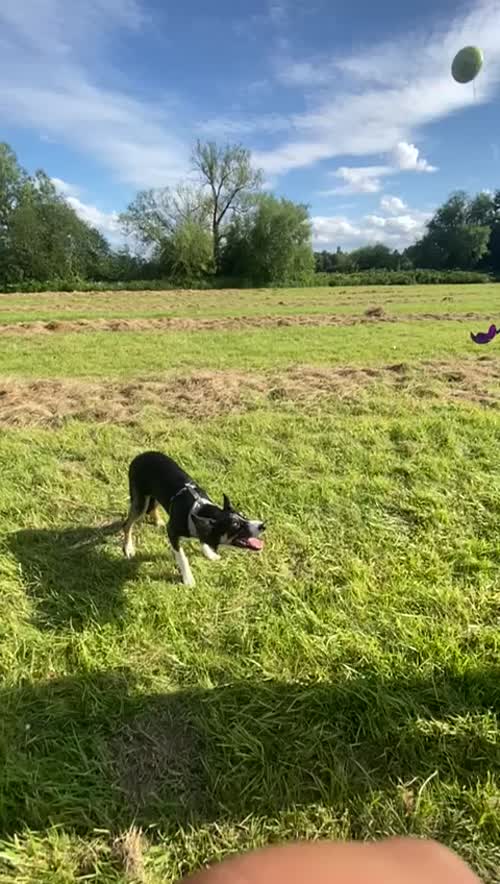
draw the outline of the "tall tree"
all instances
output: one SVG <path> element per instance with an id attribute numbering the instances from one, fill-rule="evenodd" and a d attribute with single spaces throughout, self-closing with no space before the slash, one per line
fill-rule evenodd
<path id="1" fill-rule="evenodd" d="M 227 242 L 223 257 L 223 268 L 228 275 L 237 276 L 259 284 L 269 284 L 275 282 L 292 282 L 308 278 L 314 271 L 315 262 L 311 242 L 311 225 L 307 207 L 285 199 L 279 199 L 266 193 L 255 197 L 252 211 L 243 217 L 236 217 L 228 231 Z"/>
<path id="2" fill-rule="evenodd" d="M 492 226 L 496 220 L 496 212 L 494 196 L 487 192 L 481 192 L 469 202 L 467 209 L 467 223 L 479 226 Z"/>
<path id="3" fill-rule="evenodd" d="M 21 167 L 18 162 L 16 155 L 7 143 L 0 143 L 0 232 L 7 225 L 10 215 L 18 200 L 23 185 L 27 179 L 27 174 Z"/>
<path id="4" fill-rule="evenodd" d="M 467 194 L 463 191 L 455 191 L 443 205 L 439 207 L 428 224 L 428 232 L 454 229 L 464 226 L 469 223 L 469 213 L 470 203 Z"/>
<path id="5" fill-rule="evenodd" d="M 75 211 L 57 192 L 52 182 L 44 172 L 38 170 L 32 178 L 26 178 L 23 182 L 8 221 L 1 272 L 4 281 L 17 281 L 25 279 L 44 281 L 57 278 L 99 277 L 102 263 L 109 255 L 109 246 L 102 235 L 79 218 Z"/>
<path id="6" fill-rule="evenodd" d="M 212 242 L 210 232 L 191 220 L 187 220 L 177 225 L 171 237 L 165 241 L 163 248 L 159 256 L 159 263 L 161 272 L 171 279 L 181 283 L 195 285 L 213 273 L 212 254 Z"/>
<path id="7" fill-rule="evenodd" d="M 13 213 L 19 201 L 27 177 L 26 173 L 19 164 L 16 155 L 7 143 L 0 143 L 0 278 L 6 278 L 8 264 L 10 260 L 10 227 Z"/>
<path id="8" fill-rule="evenodd" d="M 496 275 L 500 274 L 500 190 L 497 190 L 492 198 L 493 208 L 493 219 L 491 225 L 491 232 L 489 246 L 489 258 L 490 268 Z"/>
<path id="9" fill-rule="evenodd" d="M 468 270 L 475 269 L 488 253 L 491 229 L 486 222 L 491 208 L 478 198 L 471 203 L 466 193 L 460 191 L 453 194 L 437 211 L 427 226 L 427 234 L 406 252 L 416 267 L 426 267 L 438 269 L 459 269 Z"/>
<path id="10" fill-rule="evenodd" d="M 224 228 L 234 216 L 248 209 L 250 204 L 249 198 L 259 190 L 262 184 L 262 173 L 252 168 L 250 152 L 240 145 L 230 145 L 220 148 L 213 142 L 203 143 L 198 141 L 193 154 L 193 164 L 200 176 L 202 184 L 208 193 L 210 201 L 211 226 L 213 241 L 213 260 L 217 273 L 221 267 L 221 249 Z"/>
<path id="11" fill-rule="evenodd" d="M 160 254 L 164 249 L 166 244 L 174 234 L 177 226 L 187 222 L 197 224 L 203 229 L 210 230 L 210 202 L 200 186 L 191 184 L 179 184 L 174 190 L 168 187 L 141 191 L 129 205 L 126 211 L 120 215 L 120 222 L 125 233 L 133 237 L 145 248 Z"/>

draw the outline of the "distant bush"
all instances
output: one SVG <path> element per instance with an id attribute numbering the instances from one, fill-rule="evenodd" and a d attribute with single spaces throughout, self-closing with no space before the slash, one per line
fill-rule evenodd
<path id="1" fill-rule="evenodd" d="M 347 274 L 330 273 L 320 275 L 328 277 L 327 285 L 333 287 L 379 285 L 408 285 L 455 284 L 478 284 L 492 282 L 488 274 L 475 271 L 457 271 L 415 270 L 394 271 L 382 270 L 368 270 L 362 272 Z"/>
<path id="2" fill-rule="evenodd" d="M 296 280 L 291 279 L 283 282 L 274 284 L 268 288 L 287 288 L 291 287 L 304 288 L 326 286 L 334 287 L 398 285 L 463 284 L 481 284 L 491 282 L 489 274 L 473 271 L 409 270 L 403 271 L 369 270 L 355 273 L 318 273 Z M 48 281 L 26 280 L 22 282 L 7 284 L 0 288 L 2 292 L 36 293 L 49 291 L 60 292 L 139 291 L 155 291 L 179 289 L 246 289 L 257 287 L 249 280 L 216 277 L 203 280 L 195 279 L 181 283 L 171 279 L 131 280 L 108 282 L 99 282 L 72 278 L 68 279 L 58 278 Z"/>
<path id="3" fill-rule="evenodd" d="M 99 282 L 86 280 L 74 280 L 54 279 L 49 281 L 25 280 L 21 282 L 4 285 L 0 290 L 4 293 L 23 293 L 60 292 L 90 292 L 113 291 L 153 291 L 180 288 L 170 280 L 132 280 Z M 183 288 L 191 288 L 189 284 L 184 284 Z"/>

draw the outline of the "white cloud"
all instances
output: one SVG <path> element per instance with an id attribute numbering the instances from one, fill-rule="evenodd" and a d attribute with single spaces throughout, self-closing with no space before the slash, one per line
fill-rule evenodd
<path id="1" fill-rule="evenodd" d="M 59 194 L 61 194 L 82 220 L 96 228 L 108 238 L 112 245 L 119 245 L 123 243 L 124 237 L 119 224 L 119 214 L 116 212 L 104 212 L 93 205 L 80 200 L 81 192 L 79 188 L 59 178 L 55 177 L 51 179 Z"/>
<path id="2" fill-rule="evenodd" d="M 307 61 L 287 61 L 283 64 L 277 64 L 276 74 L 278 81 L 287 86 L 296 87 L 306 87 L 324 85 L 328 80 L 331 75 L 331 69 L 326 68 L 318 63 Z"/>
<path id="3" fill-rule="evenodd" d="M 429 164 L 424 158 L 420 158 L 419 153 L 419 149 L 414 145 L 403 141 L 398 143 L 394 149 L 393 154 L 396 166 L 402 171 L 433 172 L 437 171 L 436 167 Z"/>
<path id="4" fill-rule="evenodd" d="M 382 166 L 370 166 L 366 167 L 340 167 L 334 172 L 330 174 L 346 183 L 343 186 L 323 191 L 323 195 L 337 194 L 341 193 L 348 194 L 371 194 L 379 192 L 382 188 L 381 177 L 391 173 L 390 167 Z"/>
<path id="5" fill-rule="evenodd" d="M 222 116 L 210 117 L 196 124 L 195 128 L 198 135 L 213 138 L 241 138 L 249 136 L 258 128 L 264 131 L 264 126 L 261 118 L 249 115 L 242 119 L 234 119 L 230 117 Z M 293 118 L 278 114 L 268 113 L 265 118 L 265 133 L 270 134 L 277 133 L 284 130 L 293 128 Z"/>
<path id="6" fill-rule="evenodd" d="M 431 215 L 422 211 L 409 209 L 398 197 L 384 197 L 381 201 L 381 209 L 388 214 L 369 214 L 357 220 L 353 220 L 341 215 L 313 217 L 313 242 L 316 249 L 334 250 L 339 246 L 347 250 L 351 250 L 367 244 L 383 243 L 393 249 L 403 249 L 421 237 L 425 231 L 425 225 L 430 219 Z"/>
<path id="7" fill-rule="evenodd" d="M 78 197 L 68 196 L 66 201 L 71 205 L 82 220 L 101 231 L 112 243 L 122 242 L 124 238 L 119 225 L 119 216 L 117 212 L 106 213 L 94 206 L 83 202 Z"/>
<path id="8" fill-rule="evenodd" d="M 2 0 L 0 13 L 4 27 L 10 32 L 14 32 L 33 49 L 39 49 L 45 53 L 48 41 L 51 48 L 64 55 L 71 51 L 78 43 L 79 48 L 92 48 L 102 37 L 104 33 L 117 27 L 136 30 L 142 27 L 147 21 L 140 4 L 137 0 L 90 0 L 74 4 L 70 15 L 65 14 L 65 3 L 61 0 L 25 0 L 21 3 L 16 0 Z M 93 36 L 93 44 L 87 44 L 87 38 Z"/>
<path id="9" fill-rule="evenodd" d="M 298 92 L 304 112 L 281 114 L 279 106 L 260 116 L 244 114 L 208 118 L 190 128 L 197 134 L 240 140 L 263 134 L 273 136 L 274 147 L 255 151 L 254 160 L 270 176 L 337 157 L 353 157 L 338 170 L 341 192 L 378 193 L 384 176 L 398 172 L 430 172 L 435 168 L 418 153 L 418 133 L 424 126 L 464 108 L 491 100 L 500 76 L 500 0 L 472 0 L 468 13 L 445 22 L 439 31 L 407 35 L 384 45 L 367 46 L 338 58 L 290 56 L 288 43 L 297 5 L 287 0 L 264 0 L 258 15 L 246 17 L 243 27 L 258 23 L 258 38 L 269 37 L 277 63 L 276 79 Z M 144 13 L 145 0 L 78 0 L 71 5 L 65 0 L 0 0 L 0 117 L 11 124 L 37 130 L 41 139 L 67 144 L 101 164 L 118 179 L 135 187 L 158 186 L 176 181 L 188 171 L 191 137 L 184 137 L 179 104 L 172 109 L 173 97 L 163 97 L 161 104 L 138 99 L 121 87 L 118 71 L 109 71 L 110 41 L 139 34 L 146 40 L 152 35 L 151 23 Z M 480 44 L 488 60 L 474 88 L 455 84 L 450 75 L 450 62 L 457 48 L 468 43 Z M 388 172 L 362 175 L 372 162 L 383 162 L 386 156 Z M 266 88 L 266 80 L 258 80 L 257 89 Z"/>
<path id="10" fill-rule="evenodd" d="M 116 89 L 105 89 L 100 84 L 108 37 L 124 30 L 135 31 L 147 26 L 147 21 L 137 0 L 86 0 L 69 8 L 65 0 L 2 0 L 0 7 L 0 115 L 12 124 L 37 129 L 47 138 L 65 143 L 101 162 L 120 180 L 136 186 L 158 186 L 178 179 L 186 170 L 189 152 L 181 139 L 172 134 L 173 122 L 168 112 L 163 114 L 154 106 L 138 100 Z"/>
<path id="11" fill-rule="evenodd" d="M 341 155 L 366 156 L 391 153 L 400 170 L 433 171 L 431 165 L 420 157 L 411 143 L 421 128 L 430 123 L 445 118 L 462 109 L 492 100 L 500 77 L 500 0 L 476 0 L 469 12 L 443 22 L 440 29 L 400 37 L 397 42 L 369 47 L 334 61 L 324 59 L 283 61 L 277 78 L 301 89 L 308 89 L 316 78 L 316 93 L 308 95 L 309 109 L 293 117 L 293 133 L 272 149 L 255 151 L 256 162 L 268 173 L 281 174 Z M 450 73 L 451 61 L 458 47 L 472 43 L 483 47 L 487 62 L 473 89 L 456 83 Z M 263 116 L 259 125 L 265 130 L 267 121 Z"/>
<path id="12" fill-rule="evenodd" d="M 399 142 L 391 153 L 392 165 L 356 167 L 341 167 L 329 174 L 346 182 L 343 186 L 325 190 L 320 193 L 324 196 L 335 194 L 371 194 L 380 192 L 382 188 L 382 178 L 396 174 L 402 171 L 427 172 L 433 172 L 437 169 L 430 165 L 425 159 L 421 158 L 419 150 L 415 145 L 404 142 Z"/>
<path id="13" fill-rule="evenodd" d="M 56 189 L 58 193 L 66 198 L 70 196 L 75 197 L 79 196 L 80 190 L 81 189 L 69 183 L 64 180 L 57 177 L 52 177 L 51 180 Z"/>
<path id="14" fill-rule="evenodd" d="M 101 231 L 114 245 L 123 242 L 124 238 L 118 219 L 118 212 L 104 212 L 96 207 L 83 202 L 75 196 L 70 196 L 66 198 L 71 207 L 73 207 L 77 215 L 89 224 Z"/>
<path id="15" fill-rule="evenodd" d="M 345 245 L 346 241 L 350 243 L 360 236 L 360 228 L 356 224 L 345 217 L 341 216 L 317 216 L 312 219 L 313 225 L 313 242 L 316 249 L 333 249 L 340 245 Z"/>
<path id="16" fill-rule="evenodd" d="M 401 213 L 405 211 L 407 207 L 403 200 L 397 196 L 384 195 L 380 201 L 380 208 L 385 212 L 389 214 L 396 214 Z"/>

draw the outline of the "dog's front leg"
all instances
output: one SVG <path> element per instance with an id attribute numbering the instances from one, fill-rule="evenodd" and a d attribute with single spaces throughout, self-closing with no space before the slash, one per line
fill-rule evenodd
<path id="1" fill-rule="evenodd" d="M 214 549 L 207 544 L 203 543 L 201 545 L 203 555 L 210 561 L 219 561 L 221 557 L 218 553 L 216 553 Z"/>
<path id="2" fill-rule="evenodd" d="M 180 544 L 180 538 L 168 531 L 169 538 L 173 549 L 175 561 L 181 573 L 183 584 L 191 587 L 195 586 L 195 581 L 186 555 Z"/>
<path id="3" fill-rule="evenodd" d="M 186 555 L 183 549 L 179 546 L 178 550 L 173 549 L 176 562 L 180 570 L 184 586 L 195 587 L 195 581 Z"/>

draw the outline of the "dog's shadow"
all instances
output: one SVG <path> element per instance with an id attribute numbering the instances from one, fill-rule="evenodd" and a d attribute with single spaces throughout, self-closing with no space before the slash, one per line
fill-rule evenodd
<path id="1" fill-rule="evenodd" d="M 25 590 L 35 603 L 33 616 L 37 627 L 50 630 L 64 628 L 70 625 L 73 629 L 81 630 L 90 622 L 101 623 L 119 619 L 122 613 L 124 604 L 123 587 L 136 576 L 141 556 L 127 561 L 120 549 L 119 536 L 103 537 L 97 528 L 78 528 L 74 529 L 30 529 L 20 530 L 10 535 L 8 542 L 11 550 L 18 561 L 21 577 Z"/>

